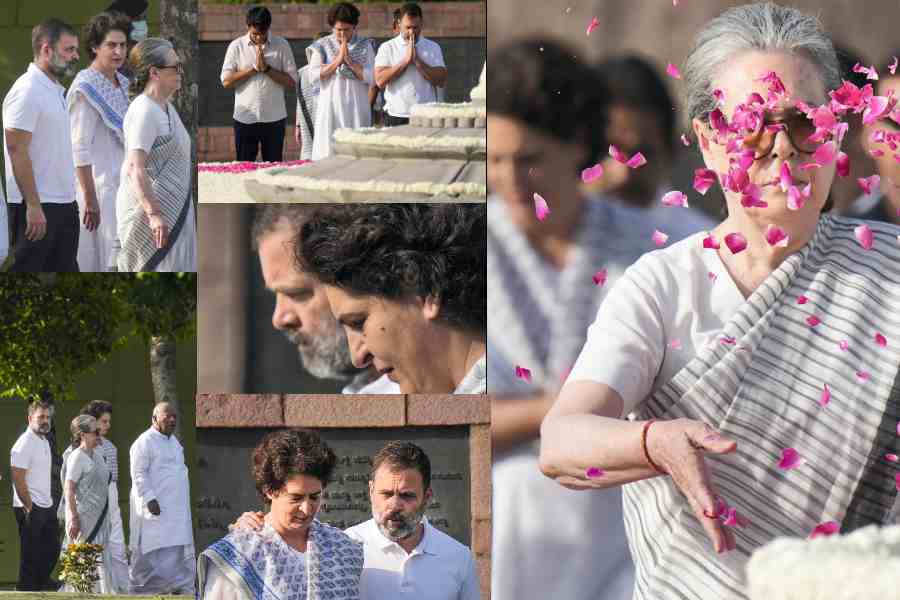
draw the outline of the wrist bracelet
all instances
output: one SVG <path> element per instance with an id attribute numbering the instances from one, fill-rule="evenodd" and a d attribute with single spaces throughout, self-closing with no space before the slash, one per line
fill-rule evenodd
<path id="1" fill-rule="evenodd" d="M 647 436 L 649 428 L 655 421 L 654 419 L 650 419 L 643 424 L 641 435 L 641 445 L 644 457 L 648 465 L 657 472 L 661 474 L 666 474 L 651 458 L 648 450 L 647 441 Z"/>

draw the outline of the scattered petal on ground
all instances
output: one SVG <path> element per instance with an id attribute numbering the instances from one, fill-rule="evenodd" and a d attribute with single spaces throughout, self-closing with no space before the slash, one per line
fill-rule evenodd
<path id="1" fill-rule="evenodd" d="M 797 450 L 789 447 L 782 450 L 782 454 L 777 467 L 782 470 L 790 470 L 800 465 L 802 461 L 802 458 Z"/>

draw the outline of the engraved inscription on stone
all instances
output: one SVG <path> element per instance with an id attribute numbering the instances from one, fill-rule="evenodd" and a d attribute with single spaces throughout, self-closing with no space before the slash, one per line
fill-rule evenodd
<path id="1" fill-rule="evenodd" d="M 333 526 L 346 528 L 372 518 L 368 489 L 368 479 L 374 454 L 388 441 L 397 440 L 413 442 L 423 448 L 431 460 L 433 497 L 426 511 L 429 521 L 435 526 L 466 545 L 470 545 L 470 485 L 468 427 L 431 427 L 416 429 L 389 428 L 379 429 L 319 429 L 320 433 L 337 455 L 338 460 L 332 480 L 325 489 L 318 519 Z M 195 542 L 199 550 L 227 534 L 227 527 L 244 511 L 265 510 L 250 474 L 250 454 L 268 429 L 225 429 L 198 429 L 198 481 L 200 490 L 195 507 L 198 525 Z"/>

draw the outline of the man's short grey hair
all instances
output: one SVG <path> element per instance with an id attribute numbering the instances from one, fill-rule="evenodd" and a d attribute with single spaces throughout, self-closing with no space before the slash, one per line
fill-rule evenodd
<path id="1" fill-rule="evenodd" d="M 255 207 L 251 229 L 252 241 L 254 251 L 258 251 L 260 242 L 262 238 L 277 231 L 287 223 L 291 226 L 295 235 L 299 232 L 304 223 L 311 218 L 316 211 L 322 208 L 332 206 L 328 204 L 309 205 L 284 203 L 277 203 L 273 204 L 267 204 Z"/>
<path id="2" fill-rule="evenodd" d="M 840 87 L 840 73 L 838 60 L 831 39 L 825 32 L 819 19 L 790 7 L 764 2 L 731 8 L 709 22 L 699 34 L 682 70 L 682 75 L 689 118 L 703 118 L 717 107 L 716 100 L 712 93 L 714 79 L 735 55 L 748 51 L 782 51 L 804 56 L 820 69 L 826 91 Z"/>

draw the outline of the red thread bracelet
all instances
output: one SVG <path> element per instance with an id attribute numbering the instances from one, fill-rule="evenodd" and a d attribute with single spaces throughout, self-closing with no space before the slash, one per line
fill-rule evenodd
<path id="1" fill-rule="evenodd" d="M 643 424 L 641 436 L 641 444 L 646 463 L 659 473 L 666 474 L 652 459 L 650 456 L 647 445 L 647 435 L 649 428 L 655 421 L 654 419 L 650 419 Z"/>

